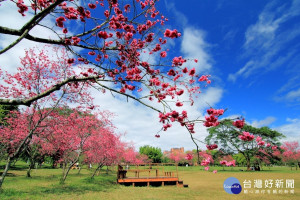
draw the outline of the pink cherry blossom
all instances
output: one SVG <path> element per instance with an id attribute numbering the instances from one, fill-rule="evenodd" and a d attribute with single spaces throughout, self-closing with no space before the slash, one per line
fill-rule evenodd
<path id="1" fill-rule="evenodd" d="M 235 127 L 239 128 L 243 128 L 244 124 L 245 124 L 244 119 L 240 120 L 237 120 L 232 123 Z"/>
<path id="2" fill-rule="evenodd" d="M 243 134 L 238 136 L 241 140 L 246 141 L 252 141 L 253 140 L 255 136 L 250 134 L 249 132 L 245 132 L 244 130 Z"/>
<path id="3" fill-rule="evenodd" d="M 210 145 L 206 145 L 206 146 L 208 150 L 212 150 L 218 148 L 218 145 L 217 144 L 214 144 Z"/>

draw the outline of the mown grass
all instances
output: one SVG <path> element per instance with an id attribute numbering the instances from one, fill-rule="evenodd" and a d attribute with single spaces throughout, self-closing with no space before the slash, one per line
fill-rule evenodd
<path id="1" fill-rule="evenodd" d="M 10 171 L 11 175 L 6 178 L 0 195 L 0 199 L 85 199 L 122 199 L 126 200 L 135 199 L 195 199 L 254 199 L 300 199 L 300 171 L 291 170 L 286 167 L 274 167 L 257 172 L 240 171 L 239 168 L 225 168 L 225 171 L 222 171 L 222 167 L 211 167 L 210 171 L 217 169 L 219 173 L 205 172 L 202 167 L 178 167 L 180 179 L 184 181 L 184 184 L 188 184 L 189 188 L 178 188 L 173 186 L 157 187 L 130 187 L 121 186 L 116 184 L 116 174 L 113 170 L 107 174 L 105 170 L 93 179 L 89 178 L 92 172 L 86 169 L 81 170 L 79 175 L 77 170 L 72 170 L 64 185 L 59 184 L 59 180 L 62 172 L 61 169 L 55 169 L 43 168 L 32 171 L 32 178 L 25 178 L 26 172 L 23 164 L 18 165 Z M 260 179 L 264 180 L 269 179 L 294 179 L 295 183 L 294 194 L 245 194 L 231 195 L 226 193 L 223 188 L 224 180 L 230 177 L 234 177 L 238 178 L 243 186 L 243 180 L 249 180 Z"/>

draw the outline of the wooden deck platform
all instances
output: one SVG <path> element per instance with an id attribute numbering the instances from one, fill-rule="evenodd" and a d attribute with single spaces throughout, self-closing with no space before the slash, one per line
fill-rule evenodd
<path id="1" fill-rule="evenodd" d="M 181 186 L 179 179 L 176 177 L 150 177 L 146 178 L 128 178 L 118 179 L 118 183 L 121 184 L 128 185 L 132 185 L 133 187 L 138 185 L 139 186 L 151 186 L 149 185 L 156 186 L 174 185 L 175 185 L 179 187 Z"/>
<path id="2" fill-rule="evenodd" d="M 164 169 L 159 169 L 157 164 L 155 168 L 153 165 L 148 168 L 146 167 L 142 168 L 138 166 L 134 169 L 128 169 L 126 171 L 123 167 L 119 166 L 118 171 L 118 177 L 117 182 L 118 184 L 122 184 L 128 186 L 132 185 L 133 187 L 138 186 L 158 186 L 173 185 L 179 187 L 185 187 L 187 186 L 182 183 L 184 182 L 179 180 L 178 176 L 177 165 L 176 168 L 176 172 L 168 171 L 164 171 Z"/>

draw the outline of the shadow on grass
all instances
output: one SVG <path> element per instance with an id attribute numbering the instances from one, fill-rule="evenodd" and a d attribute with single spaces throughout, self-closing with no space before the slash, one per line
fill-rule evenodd
<path id="1" fill-rule="evenodd" d="M 82 179 L 75 180 L 70 183 L 60 184 L 57 180 L 57 183 L 47 186 L 36 186 L 27 190 L 9 189 L 0 190 L 0 199 L 27 199 L 33 197 L 41 197 L 49 195 L 77 194 L 81 194 L 89 192 L 94 192 L 107 191 L 115 189 L 119 187 L 116 183 L 116 178 L 115 174 L 102 174 L 92 179 L 90 177 Z M 35 179 L 44 179 L 39 177 L 35 177 Z M 58 178 L 57 176 L 53 176 L 54 179 Z"/>
<path id="2" fill-rule="evenodd" d="M 10 166 L 9 170 L 16 170 L 21 171 L 26 170 L 29 168 L 27 166 L 21 165 L 13 165 L 11 166 Z M 0 165 L 0 169 L 1 171 L 5 169 L 5 165 Z"/>
<path id="3" fill-rule="evenodd" d="M 12 173 L 9 172 L 5 175 L 8 177 L 14 177 L 19 176 L 19 175 Z M 0 177 L 3 173 L 4 172 L 0 172 Z"/>

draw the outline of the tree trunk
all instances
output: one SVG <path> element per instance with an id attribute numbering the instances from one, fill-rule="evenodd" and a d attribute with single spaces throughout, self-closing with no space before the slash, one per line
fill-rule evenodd
<path id="1" fill-rule="evenodd" d="M 80 164 L 80 166 L 78 172 L 79 175 L 80 173 L 82 168 Z"/>
<path id="2" fill-rule="evenodd" d="M 18 147 L 15 152 L 12 156 L 8 156 L 8 157 L 4 171 L 1 176 L 0 181 L 0 190 L 1 188 L 3 183 L 9 169 L 13 161 L 17 161 L 17 159 L 19 156 L 23 149 L 27 147 L 32 138 L 33 133 L 39 124 L 41 122 L 39 121 L 36 125 L 28 134 Z"/>
<path id="3" fill-rule="evenodd" d="M 102 170 L 100 169 L 104 166 L 101 164 L 100 163 L 94 172 L 91 177 L 92 180 L 96 174 L 98 170 Z"/>
<path id="4" fill-rule="evenodd" d="M 17 159 L 11 159 L 13 160 L 11 164 L 10 165 L 10 166 L 15 167 L 16 163 L 18 160 L 15 156 L 13 157 Z"/>
<path id="5" fill-rule="evenodd" d="M 197 165 L 200 165 L 201 164 L 200 160 L 200 156 L 199 152 L 200 154 L 198 146 L 196 144 L 197 150 Z"/>
<path id="6" fill-rule="evenodd" d="M 27 173 L 27 177 L 30 178 L 31 176 L 31 169 L 33 169 L 35 164 L 34 162 L 30 162 L 29 169 L 28 167 Z"/>
<path id="7" fill-rule="evenodd" d="M 63 168 L 63 174 L 60 181 L 61 184 L 65 184 L 64 183 L 70 170 L 74 164 L 69 166 L 69 168 L 66 163 L 64 163 Z"/>
<path id="8" fill-rule="evenodd" d="M 2 185 L 6 176 L 10 166 L 13 160 L 10 156 L 9 156 L 7 160 L 5 168 L 1 176 L 0 181 L 0 190 L 2 187 Z"/>
<path id="9" fill-rule="evenodd" d="M 56 168 L 56 164 L 53 160 L 52 167 L 52 169 L 55 169 Z"/>
<path id="10" fill-rule="evenodd" d="M 246 158 L 247 170 L 247 171 L 251 171 L 251 167 L 250 169 L 251 166 L 250 161 L 251 160 L 245 157 Z"/>
<path id="11" fill-rule="evenodd" d="M 31 169 L 33 169 L 35 165 L 34 157 L 29 156 L 29 163 L 30 161 L 29 167 L 27 171 L 27 177 L 30 178 L 31 176 Z"/>
<path id="12" fill-rule="evenodd" d="M 61 184 L 65 184 L 64 183 L 67 177 L 69 172 L 71 169 L 75 164 L 76 163 L 78 162 L 78 159 L 77 159 L 69 165 L 69 166 L 68 168 L 66 163 L 64 163 L 63 169 L 63 173 L 62 177 L 60 181 Z"/>

